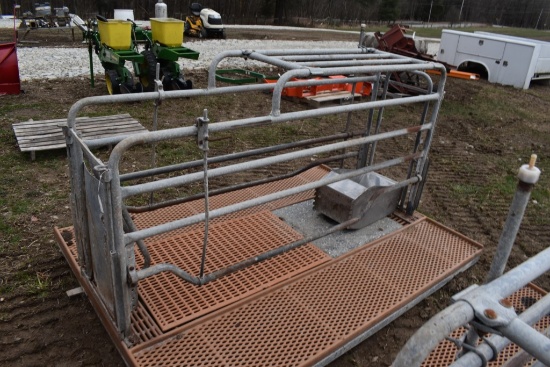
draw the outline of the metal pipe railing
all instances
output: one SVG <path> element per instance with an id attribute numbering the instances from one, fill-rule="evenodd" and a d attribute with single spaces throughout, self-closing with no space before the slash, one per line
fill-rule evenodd
<path id="1" fill-rule="evenodd" d="M 263 167 L 275 164 L 308 157 L 333 151 L 356 146 L 380 140 L 388 139 L 402 136 L 431 128 L 431 124 L 426 124 L 419 126 L 412 127 L 405 129 L 401 129 L 360 138 L 351 139 L 346 141 L 315 147 L 293 152 L 258 159 L 250 161 L 212 169 L 208 171 L 208 177 L 211 178 L 246 171 L 251 169 Z M 147 193 L 172 187 L 180 186 L 201 180 L 204 175 L 200 172 L 196 172 L 176 177 L 163 179 L 157 181 L 127 186 L 121 188 L 122 198 L 126 198 L 134 195 Z M 113 155 L 116 149 L 115 147 Z"/>
<path id="2" fill-rule="evenodd" d="M 457 328 L 470 322 L 476 317 L 478 321 L 489 327 L 497 330 L 544 363 L 550 364 L 550 340 L 527 325 L 535 322 L 532 318 L 545 316 L 550 310 L 550 300 L 547 296 L 530 311 L 526 311 L 519 317 L 510 308 L 505 306 L 501 301 L 540 276 L 550 270 L 550 248 L 546 249 L 503 275 L 498 274 L 504 268 L 527 204 L 532 187 L 538 180 L 541 171 L 534 167 L 536 156 L 532 157 L 530 163 L 521 167 L 518 176 L 518 185 L 505 226 L 489 276 L 490 282 L 472 290 L 467 290 L 456 296 L 457 302 L 435 316 L 415 333 L 398 355 L 392 367 L 411 367 L 420 366 L 434 348 L 448 335 Z M 482 365 L 477 362 L 483 362 L 481 358 L 468 353 L 463 356 L 464 362 L 454 362 L 459 366 L 469 366 Z M 480 347 L 480 353 L 489 354 L 485 347 Z M 491 359 L 495 354 L 491 351 Z M 477 363 L 472 365 L 474 359 Z"/>
<path id="3" fill-rule="evenodd" d="M 216 218 L 228 214 L 260 205 L 286 197 L 333 183 L 344 179 L 351 178 L 367 173 L 391 167 L 411 160 L 417 158 L 420 154 L 414 154 L 390 160 L 374 165 L 336 176 L 330 177 L 326 177 L 320 180 L 260 197 L 210 211 L 210 218 Z M 168 232 L 183 227 L 202 222 L 205 217 L 203 213 L 192 216 L 153 227 L 130 233 L 124 235 L 124 242 L 126 245 L 141 239 Z"/>
<path id="4" fill-rule="evenodd" d="M 477 347 L 475 352 L 469 352 L 463 355 L 448 367 L 471 367 L 482 366 L 483 362 L 480 355 L 484 356 L 486 360 L 492 360 L 498 356 L 494 355 L 494 351 L 500 352 L 510 344 L 513 341 L 503 336 L 493 335 L 488 338 L 486 342 L 483 342 Z M 519 320 L 529 325 L 533 325 L 539 320 L 550 313 L 550 293 L 527 309 L 518 316 Z M 527 349 L 531 348 L 535 345 L 531 345 L 527 347 Z M 539 345 L 537 348 L 541 348 Z"/>
<path id="5" fill-rule="evenodd" d="M 268 183 L 288 178 L 293 177 L 314 167 L 332 162 L 356 157 L 356 152 L 349 152 L 347 153 L 320 159 L 299 169 L 284 175 L 274 176 L 230 186 L 212 190 L 209 191 L 210 196 L 217 195 L 251 187 Z M 204 198 L 204 193 L 200 193 L 198 194 L 192 195 L 182 198 L 174 199 L 147 205 L 148 206 L 134 207 L 128 207 L 129 212 L 134 213 L 139 213 L 162 208 L 195 200 Z"/>
<path id="6" fill-rule="evenodd" d="M 221 277 L 235 272 L 244 268 L 255 264 L 304 245 L 315 240 L 346 228 L 357 222 L 360 218 L 352 218 L 352 219 L 332 227 L 315 235 L 262 253 L 230 266 L 205 275 L 197 276 L 192 275 L 173 264 L 167 263 L 158 264 L 148 268 L 137 271 L 133 276 L 133 281 L 136 283 L 141 280 L 159 273 L 168 271 L 181 278 L 195 285 L 204 285 Z"/>
<path id="7" fill-rule="evenodd" d="M 325 137 L 310 139 L 263 148 L 249 150 L 241 152 L 233 153 L 209 158 L 207 163 L 212 164 L 220 163 L 265 154 L 302 147 L 352 137 L 353 133 L 341 133 Z M 179 164 L 171 165 L 162 167 L 124 174 L 120 176 L 122 182 L 163 174 L 171 173 L 177 171 L 181 171 L 201 166 L 203 164 L 203 160 L 196 160 Z"/>
<path id="8" fill-rule="evenodd" d="M 112 307 L 117 330 L 125 337 L 130 336 L 130 320 L 131 308 L 136 298 L 136 283 L 139 279 L 135 261 L 133 243 L 155 235 L 204 221 L 206 217 L 213 218 L 296 194 L 341 180 L 377 170 L 388 168 L 426 156 L 432 131 L 435 127 L 435 118 L 443 96 L 443 87 L 436 92 L 427 89 L 427 95 L 409 97 L 396 100 L 377 100 L 377 88 L 385 73 L 434 69 L 442 70 L 441 87 L 445 82 L 445 69 L 439 64 L 420 61 L 365 48 L 355 50 L 345 49 L 305 50 L 278 50 L 234 51 L 221 54 L 210 65 L 207 89 L 175 91 L 166 92 L 162 90 L 147 93 L 91 97 L 83 99 L 74 104 L 69 111 L 67 121 L 67 141 L 70 159 L 72 200 L 75 214 L 74 218 L 78 254 L 86 274 L 92 276 L 91 257 L 89 232 L 102 225 L 107 232 L 106 244 L 111 255 L 104 259 L 97 256 L 93 260 L 102 262 L 112 270 L 112 299 L 102 299 Z M 130 136 L 121 142 L 119 137 L 86 141 L 76 138 L 76 116 L 87 106 L 128 102 L 159 101 L 167 99 L 218 95 L 259 91 L 273 91 L 270 115 L 209 124 L 202 135 L 246 127 L 267 125 L 339 114 L 349 114 L 353 112 L 410 104 L 436 102 L 430 123 L 399 130 L 395 133 L 387 133 L 345 141 L 255 160 L 247 164 L 239 163 L 204 171 L 200 178 L 193 173 L 160 181 L 161 185 L 150 183 L 121 187 L 120 160 L 132 146 L 185 137 L 197 137 L 200 129 L 191 126 Z M 427 139 L 423 151 L 402 156 L 329 179 L 321 180 L 214 210 L 205 209 L 205 213 L 129 233 L 124 234 L 124 198 L 130 196 L 199 180 L 242 171 L 252 167 L 259 167 L 344 149 L 378 140 L 410 134 L 415 134 L 425 130 Z M 376 88 L 371 101 L 314 110 L 281 113 L 281 96 L 284 88 L 291 86 L 309 86 L 335 83 L 331 80 L 292 81 L 293 78 L 326 76 L 349 75 L 337 83 L 374 82 Z M 239 57 L 289 69 L 275 84 L 216 87 L 215 73 L 218 63 L 227 57 Z M 95 223 L 97 218 L 87 215 L 88 207 L 84 177 L 83 156 L 96 165 L 92 168 L 103 186 L 100 191 L 106 209 L 103 223 Z M 291 58 L 305 56 L 316 60 L 311 62 L 323 62 L 322 58 L 331 55 L 383 55 L 365 59 L 360 65 L 324 68 L 307 66 Z M 94 159 L 89 149 L 106 143 L 116 144 L 106 164 Z M 395 188 L 419 184 L 420 176 L 412 174 L 411 178 L 396 184 Z M 345 60 L 332 58 L 327 65 L 334 61 L 340 66 Z M 368 65 L 370 60 L 381 60 L 382 65 Z M 207 165 L 209 161 L 205 153 L 203 164 Z M 358 63 L 350 58 L 346 65 Z M 156 265 L 139 271 L 150 271 Z M 204 187 L 205 195 L 208 196 L 208 187 Z M 182 273 L 182 277 L 194 278 Z M 203 280 L 210 275 L 203 274 Z"/>

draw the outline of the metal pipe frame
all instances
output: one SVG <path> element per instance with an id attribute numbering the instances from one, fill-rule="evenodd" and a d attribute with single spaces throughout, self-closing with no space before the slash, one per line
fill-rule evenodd
<path id="1" fill-rule="evenodd" d="M 482 366 L 483 362 L 481 355 L 488 361 L 497 357 L 494 353 L 494 351 L 500 352 L 510 344 L 512 340 L 502 336 L 497 335 L 493 335 L 483 342 L 477 347 L 475 352 L 469 352 L 463 355 L 448 367 L 471 367 Z M 550 294 L 548 294 L 541 299 L 518 316 L 518 321 L 528 325 L 533 325 L 543 317 L 550 313 Z M 534 345 L 535 344 L 530 342 L 521 347 L 532 355 L 533 349 L 543 351 L 543 344 Z M 515 340 L 521 339 L 526 340 L 526 336 L 520 336 L 520 332 L 507 328 L 507 331 L 499 330 L 506 334 L 511 335 Z M 527 328 L 534 331 L 530 326 L 527 326 Z"/>
<path id="2" fill-rule="evenodd" d="M 336 161 L 341 161 L 350 158 L 356 157 L 356 152 L 349 152 L 347 153 L 320 159 L 299 169 L 284 175 L 275 176 L 253 181 L 249 181 L 244 183 L 238 184 L 209 191 L 210 196 L 217 195 L 255 186 L 288 178 L 293 177 L 307 170 L 320 165 Z M 137 207 L 128 207 L 128 211 L 131 213 L 136 213 L 145 212 L 191 201 L 204 198 L 204 193 L 197 194 L 171 200 L 168 200 L 145 206 Z"/>
<path id="3" fill-rule="evenodd" d="M 440 341 L 458 327 L 470 322 L 475 318 L 486 331 L 495 330 L 509 339 L 494 337 L 489 347 L 487 344 L 477 347 L 473 353 L 464 353 L 452 366 L 485 366 L 487 361 L 497 357 L 498 352 L 512 341 L 543 363 L 550 366 L 550 339 L 535 330 L 530 326 L 550 312 L 550 297 L 546 296 L 518 317 L 505 298 L 517 291 L 550 269 L 550 247 L 503 275 L 502 274 L 513 245 L 534 185 L 538 180 L 538 176 L 532 178 L 522 174 L 522 170 L 533 169 L 536 159 L 534 154 L 528 168 L 521 167 L 518 176 L 518 183 L 489 273 L 485 284 L 480 287 L 473 286 L 461 292 L 453 297 L 455 304 L 439 313 L 420 329 L 407 343 L 397 357 L 393 366 L 398 367 L 413 362 L 413 366 L 419 366 Z M 474 343 L 477 339 L 477 332 L 467 331 L 465 344 L 475 347 Z M 468 315 L 467 321 L 454 315 Z M 529 182 L 522 181 L 527 177 Z"/>
<path id="4" fill-rule="evenodd" d="M 209 158 L 207 163 L 211 164 L 220 163 L 245 158 L 252 156 L 270 153 L 326 142 L 335 140 L 348 138 L 352 136 L 352 134 L 346 133 L 336 134 L 336 135 L 319 138 L 310 139 L 269 147 L 250 150 L 243 152 L 233 153 Z M 203 164 L 203 160 L 197 160 L 178 164 L 158 168 L 139 171 L 121 175 L 121 182 L 149 177 L 173 172 L 177 171 L 181 171 L 201 166 Z"/>
<path id="5" fill-rule="evenodd" d="M 301 150 L 263 158 L 221 167 L 215 168 L 208 171 L 208 178 L 212 178 L 246 171 L 251 169 L 258 168 L 312 156 L 361 145 L 368 143 L 407 135 L 430 129 L 432 124 L 421 125 L 378 134 L 365 137 L 352 139 L 341 142 Z M 121 198 L 124 199 L 134 195 L 148 193 L 168 188 L 180 186 L 199 181 L 203 178 L 201 171 L 188 174 L 135 185 L 121 187 Z M 113 160 L 109 166 L 117 170 L 120 160 Z M 111 158 L 115 156 L 114 148 Z"/>
<path id="6" fill-rule="evenodd" d="M 418 158 L 421 154 L 414 154 L 407 156 L 386 161 L 376 165 L 369 166 L 340 175 L 322 179 L 318 181 L 306 184 L 256 198 L 210 211 L 209 218 L 215 218 L 235 212 L 268 203 L 283 198 L 333 183 L 346 179 L 351 178 L 367 173 L 387 168 Z M 168 232 L 204 221 L 205 217 L 203 213 L 166 223 L 124 235 L 124 243 L 127 245 L 141 239 Z"/>
<path id="7" fill-rule="evenodd" d="M 70 108 L 67 119 L 66 138 L 71 171 L 71 197 L 78 255 L 84 273 L 92 277 L 91 261 L 105 261 L 110 262 L 113 276 L 114 312 L 114 324 L 125 339 L 131 334 L 130 321 L 131 308 L 136 298 L 136 273 L 133 243 L 154 235 L 203 221 L 206 217 L 215 218 L 239 210 L 255 206 L 348 178 L 427 157 L 431 135 L 443 96 L 446 72 L 441 64 L 420 61 L 367 48 L 352 49 L 228 51 L 216 56 L 209 68 L 208 88 L 166 92 L 162 89 L 152 92 L 111 96 L 88 97 L 77 102 Z M 263 126 L 331 115 L 344 114 L 349 118 L 351 113 L 407 104 L 433 104 L 431 118 L 429 123 L 379 134 L 371 135 L 254 160 L 247 163 L 238 163 L 158 181 L 122 187 L 121 181 L 132 176 L 121 176 L 119 168 L 121 158 L 132 146 L 185 137 L 196 137 L 200 130 L 195 126 L 191 126 L 133 135 L 122 140 L 118 138 L 87 141 L 77 138 L 76 119 L 80 111 L 87 106 L 128 102 L 161 101 L 169 99 L 273 90 L 271 110 L 268 115 L 208 124 L 205 134 L 255 126 Z M 124 199 L 130 196 L 149 192 L 245 170 L 349 148 L 395 137 L 418 133 L 426 130 L 427 139 L 423 150 L 358 169 L 331 179 L 326 179 L 221 208 L 154 227 L 124 234 Z M 349 83 L 368 82 L 374 83 L 375 89 L 370 101 L 314 110 L 281 113 L 281 96 L 285 87 L 334 84 L 335 80 L 328 79 L 314 80 L 293 80 L 327 76 L 344 75 L 337 83 Z M 84 179 L 84 158 L 93 164 L 92 168 L 96 177 L 105 188 L 107 209 L 105 228 L 108 235 L 109 256 L 104 259 L 91 259 L 87 209 Z M 216 87 L 215 72 L 220 62 L 227 57 L 239 57 L 257 61 L 287 70 L 275 84 Z M 399 71 L 422 72 L 431 69 L 441 70 L 440 88 L 436 92 L 426 88 L 425 94 L 392 100 L 377 100 L 377 91 L 381 80 L 386 81 L 386 74 Z M 105 163 L 94 157 L 90 149 L 106 143 L 118 143 Z M 420 181 L 426 179 L 418 174 L 421 164 L 417 164 L 417 173 L 411 172 L 408 178 L 395 185 L 395 189 L 411 186 L 411 191 Z M 301 63 L 303 57 L 309 57 L 315 62 L 321 62 L 315 67 L 310 67 Z M 147 171 L 144 175 L 157 174 L 157 169 Z M 150 272 L 153 266 L 139 271 Z M 351 55 L 347 63 L 343 55 Z M 207 164 L 211 159 L 206 159 L 202 162 Z"/>
<path id="8" fill-rule="evenodd" d="M 204 285 L 221 277 L 235 272 L 239 270 L 304 245 L 315 240 L 346 228 L 351 225 L 357 222 L 360 218 L 352 218 L 352 219 L 332 227 L 326 230 L 304 239 L 299 240 L 283 246 L 265 252 L 259 255 L 254 256 L 235 264 L 208 274 L 199 276 L 194 276 L 183 270 L 175 265 L 167 263 L 160 264 L 144 269 L 138 271 L 132 274 L 132 280 L 137 284 L 138 281 L 165 271 L 170 272 L 179 277 L 195 285 Z"/>
<path id="9" fill-rule="evenodd" d="M 455 303 L 439 313 L 431 319 L 414 334 L 398 355 L 392 366 L 397 367 L 419 367 L 432 350 L 448 335 L 457 328 L 470 322 L 476 317 L 486 324 L 494 328 L 544 363 L 550 364 L 550 341 L 546 338 L 541 338 L 539 333 L 535 332 L 538 336 L 526 328 L 532 329 L 525 322 L 529 323 L 530 319 L 519 317 L 519 321 L 512 321 L 518 318 L 513 311 L 498 302 L 550 270 L 550 248 L 548 248 L 491 282 L 476 288 L 458 296 Z M 542 303 L 531 312 L 540 315 L 548 314 L 548 296 L 544 296 Z M 486 316 L 486 309 L 492 309 L 498 318 L 491 320 Z M 530 350 L 529 343 L 536 346 L 537 350 Z M 476 366 L 467 363 L 462 366 Z M 471 356 L 465 360 L 470 361 Z M 511 311 L 513 315 L 507 315 Z"/>

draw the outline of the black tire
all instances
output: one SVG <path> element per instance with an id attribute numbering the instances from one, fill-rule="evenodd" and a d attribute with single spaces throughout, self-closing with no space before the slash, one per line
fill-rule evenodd
<path id="1" fill-rule="evenodd" d="M 139 81 L 138 84 L 137 82 L 133 91 L 135 93 L 142 93 L 144 90 L 142 85 Z"/>
<path id="2" fill-rule="evenodd" d="M 120 89 L 120 84 L 118 76 L 116 70 L 108 69 L 109 70 L 105 70 L 106 76 L 105 74 L 107 90 L 109 94 L 112 95 L 120 94 L 121 90 Z"/>
<path id="3" fill-rule="evenodd" d="M 185 90 L 192 89 L 192 81 L 190 80 L 184 81 L 183 77 L 181 75 L 180 78 L 174 79 L 172 81 L 172 90 Z"/>
<path id="4" fill-rule="evenodd" d="M 155 87 L 156 67 L 157 61 L 155 56 L 153 52 L 149 50 L 145 50 L 140 53 L 144 56 L 144 63 L 140 65 L 141 67 L 141 73 L 142 73 L 139 77 L 140 82 L 143 88 L 143 91 L 147 92 L 154 91 Z"/>
<path id="5" fill-rule="evenodd" d="M 133 93 L 135 88 L 133 78 L 130 76 L 126 81 L 120 85 L 120 90 L 122 94 L 124 94 Z"/>
<path id="6" fill-rule="evenodd" d="M 189 32 L 190 28 L 189 22 L 186 20 L 184 23 L 184 35 L 189 36 Z"/>
<path id="7" fill-rule="evenodd" d="M 199 38 L 206 38 L 208 37 L 208 33 L 207 31 L 203 26 L 200 30 L 199 34 Z"/>

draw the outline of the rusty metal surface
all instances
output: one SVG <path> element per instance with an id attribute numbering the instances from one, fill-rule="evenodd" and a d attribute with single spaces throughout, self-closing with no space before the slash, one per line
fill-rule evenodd
<path id="1" fill-rule="evenodd" d="M 458 350 L 452 342 L 445 340 L 439 344 L 439 345 L 422 364 L 423 367 L 447 367 L 452 363 Z M 530 285 L 523 288 L 509 297 L 508 299 L 512 304 L 518 314 L 522 312 L 532 304 L 544 296 L 546 292 L 534 286 Z M 521 350 L 516 344 L 511 344 L 499 354 L 497 359 L 488 363 L 488 367 L 496 367 L 501 366 L 517 354 Z M 550 327 L 550 315 L 540 320 L 535 326 L 537 330 L 541 331 Z M 460 338 L 466 330 L 463 327 L 451 333 L 451 338 Z M 523 366 L 531 366 L 536 361 L 532 359 Z"/>
<path id="2" fill-rule="evenodd" d="M 162 365 L 167 366 L 194 365 L 198 363 L 203 366 L 250 366 L 254 365 L 291 366 L 305 366 L 314 364 L 334 352 L 352 338 L 399 309 L 430 287 L 479 255 L 480 247 L 471 241 L 427 219 L 422 219 L 387 237 L 314 269 L 306 273 L 165 334 L 162 338 L 142 344 L 131 351 L 140 366 Z"/>

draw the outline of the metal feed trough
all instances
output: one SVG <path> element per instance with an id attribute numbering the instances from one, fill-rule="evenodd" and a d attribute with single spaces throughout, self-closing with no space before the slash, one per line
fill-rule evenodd
<path id="1" fill-rule="evenodd" d="M 227 51 L 216 57 L 209 68 L 209 88 L 164 92 L 159 81 L 158 91 L 139 94 L 91 97 L 80 100 L 71 107 L 65 132 L 70 163 L 73 227 L 55 230 L 57 239 L 73 271 L 127 365 L 298 366 L 325 365 L 395 319 L 476 261 L 481 250 L 478 244 L 415 212 L 427 177 L 428 155 L 444 92 L 445 67 L 367 48 L 349 49 Z M 182 127 L 108 139 L 82 140 L 76 132 L 77 117 L 84 107 L 101 104 L 179 99 L 184 110 L 186 98 L 240 94 L 254 99 L 254 92 L 273 92 L 265 115 L 211 122 L 206 111 L 195 119 L 181 119 Z M 330 75 L 344 75 L 343 83 L 373 83 L 371 100 L 310 110 L 286 111 L 280 101 L 283 88 L 323 84 Z M 215 139 L 235 131 L 258 140 L 261 129 L 317 123 L 327 116 L 340 132 L 326 134 L 322 128 L 314 129 L 317 135 L 254 148 L 235 146 L 231 153 L 216 154 Z M 223 87 L 216 85 L 215 72 L 219 63 L 229 57 L 245 58 L 284 70 L 276 84 L 259 84 Z M 193 143 L 200 159 L 139 170 L 123 163 L 123 159 L 143 155 L 144 146 L 173 141 Z M 423 80 L 423 87 L 416 87 L 415 96 L 387 99 L 392 73 L 411 72 Z M 386 127 L 384 113 L 407 107 L 410 119 Z M 92 152 L 95 147 L 116 143 L 106 162 Z M 255 181 L 236 183 L 247 171 L 272 173 Z M 338 224 L 328 218 L 334 203 L 346 214 L 336 217 Z M 136 208 L 135 201 L 153 194 L 160 199 Z M 426 70 L 437 69 L 442 74 L 436 88 Z M 347 200 L 323 202 L 329 189 Z M 359 196 L 339 186 L 346 182 L 359 185 Z M 202 186 L 202 193 L 196 193 L 197 183 Z M 214 190 L 208 183 L 218 179 Z M 376 181 L 366 177 L 376 172 Z"/>

